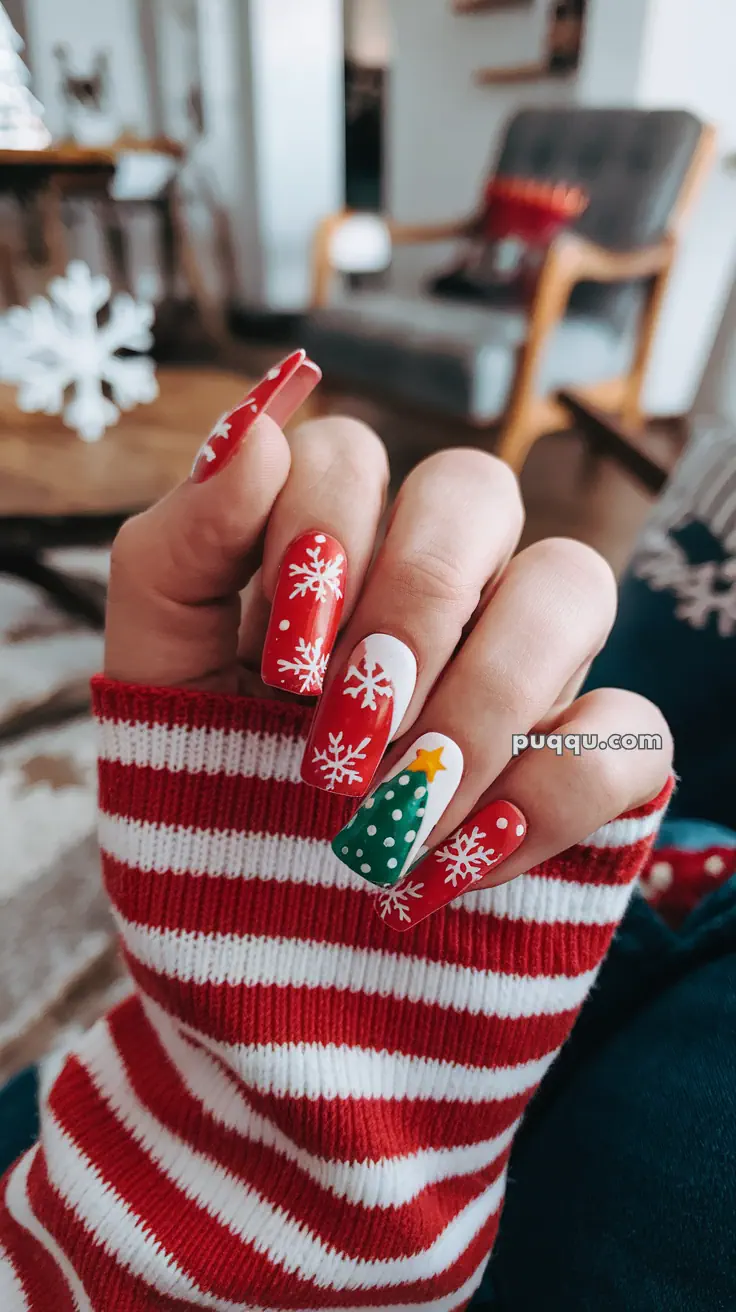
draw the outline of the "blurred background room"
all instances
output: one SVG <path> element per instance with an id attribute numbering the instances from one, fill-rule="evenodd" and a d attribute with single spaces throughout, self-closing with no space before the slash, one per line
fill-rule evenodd
<path id="1" fill-rule="evenodd" d="M 94 827 L 94 742 L 87 714 L 89 676 L 101 666 L 104 593 L 110 543 L 120 523 L 186 477 L 196 450 L 220 414 L 293 345 L 304 345 L 324 370 L 325 382 L 310 414 L 346 411 L 370 421 L 389 447 L 395 488 L 414 464 L 440 446 L 470 443 L 500 454 L 520 476 L 528 514 L 524 543 L 555 533 L 591 542 L 620 572 L 683 451 L 736 425 L 736 97 L 733 92 L 734 0 L 4 0 L 0 22 L 0 1083 L 42 1056 L 50 1062 L 124 985 L 100 886 Z"/>

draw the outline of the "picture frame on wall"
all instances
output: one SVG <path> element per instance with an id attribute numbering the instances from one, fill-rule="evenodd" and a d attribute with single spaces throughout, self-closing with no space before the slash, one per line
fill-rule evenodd
<path id="1" fill-rule="evenodd" d="M 575 75 L 580 63 L 583 48 L 587 0 L 548 0 L 547 30 L 542 60 L 510 66 L 483 68 L 476 71 L 474 79 L 478 85 L 497 85 L 532 82 L 548 79 L 564 79 Z M 472 12 L 468 9 L 457 12 Z"/>

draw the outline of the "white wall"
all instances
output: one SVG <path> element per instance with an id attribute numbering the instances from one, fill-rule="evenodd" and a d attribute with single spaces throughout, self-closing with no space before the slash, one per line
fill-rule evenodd
<path id="1" fill-rule="evenodd" d="M 312 239 L 318 220 L 342 207 L 344 184 L 344 109 L 342 0 L 197 0 L 206 138 L 196 148 L 196 168 L 203 171 L 230 221 L 236 266 L 236 286 L 227 290 L 256 306 L 290 310 L 301 309 L 309 299 Z M 164 0 L 26 0 L 35 89 L 45 106 L 48 125 L 57 136 L 66 127 L 53 46 L 62 41 L 73 51 L 74 65 L 85 71 L 101 49 L 109 52 L 120 125 L 145 137 L 158 127 L 149 98 L 146 63 L 142 53 L 139 5 L 146 4 L 148 32 L 157 32 L 162 80 L 163 127 L 175 135 L 187 136 L 186 102 L 187 76 L 191 59 L 190 38 L 175 22 Z"/>
<path id="2" fill-rule="evenodd" d="M 506 119 L 522 104 L 559 103 L 571 99 L 571 84 L 548 81 L 505 87 L 478 87 L 473 82 L 473 72 L 481 68 L 528 63 L 541 59 L 548 8 L 547 0 L 536 0 L 531 7 L 458 17 L 447 0 L 392 0 L 391 11 L 394 28 L 394 57 L 390 88 L 388 196 L 395 218 L 432 220 L 460 216 L 473 208 Z"/>
<path id="3" fill-rule="evenodd" d="M 547 0 L 537 0 L 528 8 L 462 16 L 453 14 L 449 0 L 392 0 L 393 50 L 387 140 L 388 172 L 386 193 L 390 212 L 401 221 L 445 220 L 470 214 L 475 208 L 508 118 L 523 104 L 561 104 L 571 99 L 573 83 L 546 81 L 514 86 L 478 87 L 472 79 L 476 69 L 533 62 L 542 57 L 548 10 Z M 402 250 L 396 264 L 397 280 L 408 287 L 444 260 L 449 252 L 433 246 Z"/>
<path id="4" fill-rule="evenodd" d="M 591 0 L 585 54 L 577 88 L 582 103 L 635 104 L 644 108 L 686 108 L 718 127 L 718 160 L 687 222 L 678 261 L 666 301 L 645 392 L 645 407 L 653 414 L 685 413 L 691 408 L 718 330 L 736 268 L 736 179 L 722 169 L 723 154 L 736 143 L 736 96 L 734 92 L 734 51 L 736 47 L 736 7 L 731 0 L 616 0 Z"/>
<path id="5" fill-rule="evenodd" d="M 29 45 L 33 64 L 34 90 L 46 110 L 45 119 L 53 135 L 61 135 L 65 128 L 65 112 L 60 93 L 59 68 L 52 51 L 57 44 L 65 44 L 71 49 L 73 66 L 83 73 L 92 67 L 96 55 L 103 50 L 109 54 L 112 76 L 112 91 L 121 126 L 145 135 L 151 131 L 151 109 L 139 39 L 137 0 L 64 0 L 25 0 Z"/>
<path id="6" fill-rule="evenodd" d="M 587 0 L 585 38 L 575 97 L 582 103 L 593 105 L 634 105 L 637 100 L 649 34 L 650 0 Z"/>
<path id="7" fill-rule="evenodd" d="M 248 0 L 245 6 L 249 24 L 248 49 L 251 62 L 252 130 L 256 156 L 255 183 L 264 274 L 264 304 L 273 309 L 295 310 L 304 307 L 309 300 L 313 235 L 319 220 L 342 207 L 344 192 L 344 42 L 341 0 Z"/>

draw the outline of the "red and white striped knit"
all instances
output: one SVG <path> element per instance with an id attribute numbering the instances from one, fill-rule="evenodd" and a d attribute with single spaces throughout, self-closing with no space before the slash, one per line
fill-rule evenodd
<path id="1" fill-rule="evenodd" d="M 371 910 L 372 889 L 336 861 L 327 842 L 345 821 L 350 803 L 300 784 L 299 768 L 309 716 L 304 709 L 268 702 L 125 686 L 97 680 L 93 693 L 100 731 L 101 837 L 105 874 L 137 992 L 88 1033 L 61 1072 L 43 1109 L 41 1141 L 5 1178 L 0 1216 L 0 1308 L 130 1312 L 134 1309 L 380 1309 L 451 1312 L 467 1305 L 479 1283 L 497 1232 L 511 1142 L 528 1100 L 563 1043 L 590 988 L 658 825 L 669 788 L 655 803 L 603 827 L 584 844 L 502 888 L 473 893 L 401 937 L 392 933 Z"/>

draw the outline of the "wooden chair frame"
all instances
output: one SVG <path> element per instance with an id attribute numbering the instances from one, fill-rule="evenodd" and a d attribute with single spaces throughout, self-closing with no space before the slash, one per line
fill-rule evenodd
<path id="1" fill-rule="evenodd" d="M 647 292 L 637 331 L 635 350 L 631 367 L 626 374 L 582 388 L 576 393 L 586 402 L 620 418 L 627 427 L 636 430 L 642 424 L 641 395 L 651 357 L 664 298 L 675 261 L 684 221 L 710 169 L 715 150 L 715 128 L 705 125 L 664 237 L 657 244 L 627 252 L 615 252 L 570 233 L 563 234 L 548 247 L 530 310 L 528 334 L 519 351 L 509 404 L 503 418 L 490 424 L 468 422 L 472 428 L 498 428 L 497 454 L 519 473 L 533 444 L 542 436 L 571 428 L 571 410 L 557 397 L 538 392 L 539 363 L 550 337 L 564 315 L 574 286 L 583 281 L 611 284 L 646 279 Z M 332 238 L 353 213 L 345 212 L 328 217 L 318 228 L 314 244 L 312 305 L 316 309 L 326 305 L 336 270 L 331 259 Z M 445 223 L 412 226 L 385 220 L 394 246 L 444 242 L 470 236 L 477 218 Z"/>

